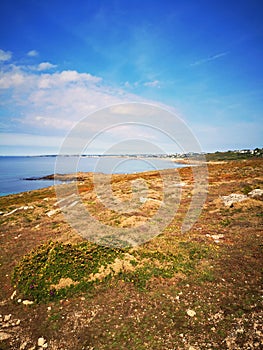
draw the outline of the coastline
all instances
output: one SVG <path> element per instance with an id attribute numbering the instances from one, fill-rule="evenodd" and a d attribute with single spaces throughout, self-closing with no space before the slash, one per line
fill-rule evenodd
<path id="1" fill-rule="evenodd" d="M 1 192 L 1 196 L 5 196 L 14 193 L 20 193 L 53 185 L 54 178 L 53 173 L 55 170 L 56 159 L 52 156 L 48 157 L 41 156 L 43 157 L 15 157 L 15 159 L 1 159 L 1 167 L 6 170 L 2 175 L 0 180 Z M 164 158 L 164 159 L 149 158 L 147 163 L 142 163 L 143 159 L 136 159 L 119 157 L 122 159 L 138 160 L 138 162 L 126 164 L 122 167 L 117 169 L 116 173 L 120 172 L 125 174 L 138 172 L 154 170 L 154 168 L 161 169 L 173 167 L 174 163 Z M 76 175 L 72 170 L 72 165 L 71 161 L 68 161 L 68 156 L 65 159 L 65 165 L 62 161 L 60 172 L 64 172 L 61 175 L 61 181 L 75 180 Z M 81 162 L 78 173 L 91 172 L 97 168 L 96 159 L 86 157 Z M 95 172 L 106 173 L 114 170 L 114 159 L 105 159 L 106 163 L 103 162 Z M 178 163 L 174 167 L 183 165 Z M 55 180 L 59 181 L 58 175 Z"/>

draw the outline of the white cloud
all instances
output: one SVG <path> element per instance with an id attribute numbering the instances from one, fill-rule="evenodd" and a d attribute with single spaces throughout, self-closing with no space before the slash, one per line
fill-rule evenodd
<path id="1" fill-rule="evenodd" d="M 27 91 L 33 88 L 36 92 L 38 89 L 55 88 L 69 88 L 69 84 L 70 85 L 74 84 L 77 89 L 77 86 L 90 85 L 95 85 L 103 80 L 102 78 L 92 75 L 88 73 L 79 73 L 76 71 L 71 70 L 53 73 L 47 73 L 37 74 L 33 71 L 39 70 L 34 67 L 32 72 L 32 66 L 30 72 L 27 70 L 23 70 L 22 67 L 10 65 L 8 70 L 0 71 L 0 88 L 2 89 L 15 88 L 20 85 L 24 85 L 24 91 Z M 43 69 L 44 68 L 52 67 L 56 66 L 46 62 L 42 63 L 38 67 Z"/>
<path id="2" fill-rule="evenodd" d="M 102 78 L 94 76 L 88 73 L 78 73 L 77 71 L 67 70 L 69 71 L 64 71 L 62 72 L 58 75 L 60 80 L 63 82 L 86 82 L 98 83 L 99 82 L 103 79 Z"/>
<path id="3" fill-rule="evenodd" d="M 78 73 L 77 71 L 70 70 L 66 71 L 63 71 L 58 73 L 50 74 L 42 74 L 38 80 L 38 87 L 42 89 L 53 87 L 65 87 L 67 84 L 74 83 L 77 85 L 85 83 L 91 84 L 95 84 L 101 82 L 102 78 L 95 76 L 92 75 L 88 73 Z"/>
<path id="4" fill-rule="evenodd" d="M 152 81 L 146 82 L 145 81 L 144 86 L 153 87 L 158 87 L 159 89 L 160 85 L 160 81 L 156 80 Z"/>
<path id="5" fill-rule="evenodd" d="M 41 147 L 45 146 L 52 147 L 58 147 L 62 144 L 63 138 L 56 137 L 52 136 L 43 136 L 30 134 L 20 133 L 22 134 L 14 133 L 2 133 L 1 136 L 0 141 L 0 145 L 1 147 L 21 145 L 26 146 Z"/>
<path id="6" fill-rule="evenodd" d="M 56 66 L 58 65 L 55 65 L 49 62 L 43 62 L 39 64 L 36 69 L 39 71 L 43 71 L 48 70 L 54 68 L 58 67 Z"/>
<path id="7" fill-rule="evenodd" d="M 9 51 L 5 51 L 1 49 L 0 50 L 0 61 L 7 61 L 11 59 L 12 55 L 13 54 Z"/>
<path id="8" fill-rule="evenodd" d="M 160 88 L 161 82 L 158 80 L 155 80 L 151 81 L 147 81 L 145 82 L 141 81 L 131 82 L 127 81 L 124 83 L 123 84 L 124 87 L 130 89 L 137 88 L 143 86 L 156 88 Z"/>
<path id="9" fill-rule="evenodd" d="M 29 50 L 31 51 L 27 52 L 27 56 L 31 57 L 35 57 L 38 56 L 39 53 L 35 50 Z"/>
<path id="10" fill-rule="evenodd" d="M 114 125 L 103 133 L 102 132 L 102 137 L 106 136 L 105 135 L 113 137 L 114 140 L 119 139 L 117 140 L 124 139 L 122 140 L 131 139 L 138 139 L 146 141 L 154 140 L 158 140 L 158 137 L 160 137 L 160 133 L 156 130 L 148 125 L 132 124 L 126 124 L 121 125 Z M 162 137 L 165 135 L 161 135 Z"/>
<path id="11" fill-rule="evenodd" d="M 45 127 L 49 128 L 60 129 L 68 129 L 70 130 L 74 125 L 75 124 L 74 121 L 66 120 L 64 119 L 54 118 L 46 116 L 42 116 L 36 115 L 38 116 L 33 117 L 25 123 L 28 124 L 30 124 L 29 123 L 33 125 L 41 124 L 43 128 Z"/>
<path id="12" fill-rule="evenodd" d="M 10 70 L 12 71 L 4 72 L 0 72 L 0 89 L 6 89 L 14 87 L 17 87 L 24 84 L 26 81 L 26 77 L 24 73 L 19 70 L 15 69 Z"/>
<path id="13" fill-rule="evenodd" d="M 127 114 L 133 118 L 135 114 L 140 127 L 128 125 L 103 133 L 105 137 L 98 138 L 97 149 L 107 149 L 107 145 L 116 143 L 117 139 L 125 139 L 132 136 L 142 139 L 155 141 L 159 139 L 157 133 L 142 125 L 144 118 L 149 117 L 144 110 L 137 107 L 136 103 L 128 106 L 120 105 L 107 110 L 107 114 L 99 118 L 99 114 L 93 113 L 105 107 L 127 102 L 140 102 L 144 100 L 138 96 L 128 93 L 121 89 L 112 88 L 104 83 L 101 77 L 95 76 L 89 73 L 80 73 L 74 70 L 51 72 L 40 72 L 26 67 L 10 65 L 9 69 L 0 73 L 0 86 L 5 94 L 5 104 L 11 106 L 16 112 L 16 118 L 9 122 L 9 132 L 14 131 L 13 136 L 6 134 L 4 138 L 4 146 L 15 145 L 38 147 L 55 147 L 54 140 L 50 136 L 58 135 L 60 139 L 68 133 L 76 124 L 89 115 L 88 124 L 82 129 L 86 140 L 91 140 L 101 130 L 105 129 L 105 119 L 109 122 L 115 118 L 122 123 L 122 119 L 125 123 Z M 42 139 L 36 140 L 35 136 L 28 136 L 28 141 L 27 135 L 16 137 L 16 129 L 23 130 L 30 135 L 37 132 L 41 135 L 47 135 L 47 141 Z M 78 138 L 75 143 L 78 144 Z"/>
<path id="14" fill-rule="evenodd" d="M 10 65 L 7 70 L 0 72 L 0 86 L 1 92 L 9 91 L 5 98 L 5 105 L 9 105 L 15 108 L 18 116 L 10 130 L 15 129 L 15 126 L 19 125 L 29 132 L 34 127 L 34 133 L 36 129 L 43 130 L 47 133 L 58 133 L 69 131 L 74 124 L 91 113 L 103 107 L 122 102 L 139 100 L 138 96 L 125 93 L 123 90 L 112 88 L 103 84 L 102 78 L 88 73 L 82 73 L 72 70 L 50 73 L 39 72 L 35 70 L 29 70 L 28 67 Z M 12 125 L 10 120 L 10 126 Z"/>
<path id="15" fill-rule="evenodd" d="M 130 103 L 132 104 L 120 104 L 109 108 L 109 112 L 113 115 L 124 115 L 137 116 L 142 117 L 149 113 L 149 111 L 147 107 L 144 109 L 140 104 L 134 103 Z"/>

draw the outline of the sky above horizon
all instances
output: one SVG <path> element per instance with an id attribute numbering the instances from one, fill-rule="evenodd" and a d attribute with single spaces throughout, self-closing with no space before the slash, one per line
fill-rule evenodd
<path id="1" fill-rule="evenodd" d="M 61 144 L 72 128 L 89 115 L 96 125 L 96 111 L 101 108 L 124 102 L 142 102 L 156 105 L 172 112 L 177 118 L 167 120 L 166 130 L 180 117 L 197 138 L 204 152 L 262 147 L 263 122 L 263 2 L 259 0 L 222 1 L 196 0 L 183 1 L 163 0 L 132 0 L 57 1 L 12 0 L 0 2 L 0 155 L 58 154 Z M 150 140 L 159 144 L 167 141 L 155 133 L 151 134 L 148 127 L 147 132 Z M 139 136 L 141 131 L 140 126 L 121 135 L 132 133 Z M 96 147 L 89 152 L 100 153 L 104 150 L 97 141 Z M 102 142 L 107 149 L 107 132 Z M 148 120 L 141 115 L 141 125 Z M 168 152 L 175 151 L 172 145 L 167 148 Z M 90 129 L 87 140 L 94 136 Z"/>

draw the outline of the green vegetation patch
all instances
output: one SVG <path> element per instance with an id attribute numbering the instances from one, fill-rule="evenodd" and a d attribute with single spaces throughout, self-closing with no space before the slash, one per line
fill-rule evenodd
<path id="1" fill-rule="evenodd" d="M 206 157 L 207 161 L 219 161 L 236 160 L 251 159 L 258 158 L 262 158 L 263 156 L 263 149 L 257 148 L 253 149 L 255 150 L 248 150 L 250 149 L 239 151 L 232 151 L 230 150 L 221 152 L 217 151 L 218 152 L 210 153 L 206 154 Z"/>
<path id="2" fill-rule="evenodd" d="M 34 300 L 38 302 L 64 298 L 78 292 L 86 292 L 90 290 L 98 283 L 104 283 L 114 277 L 133 284 L 141 290 L 145 289 L 147 282 L 153 278 L 171 278 L 179 273 L 187 275 L 191 273 L 200 273 L 197 267 L 200 260 L 207 258 L 211 251 L 210 247 L 198 243 L 188 242 L 178 242 L 177 246 L 173 248 L 173 252 L 163 252 L 156 250 L 149 250 L 142 246 L 137 249 L 121 249 L 105 247 L 85 242 L 74 244 L 65 244 L 57 242 L 50 242 L 40 246 L 35 250 L 25 256 L 18 264 L 15 268 L 13 274 L 13 283 L 15 287 L 23 296 Z"/>
<path id="3" fill-rule="evenodd" d="M 109 265 L 119 256 L 124 253 L 119 249 L 113 249 L 95 245 L 87 242 L 74 245 L 70 244 L 65 244 L 57 242 L 50 242 L 40 246 L 35 250 L 25 256 L 14 269 L 13 278 L 13 282 L 18 290 L 25 296 L 30 297 L 36 301 L 52 299 L 56 297 L 60 298 L 65 296 L 67 290 L 79 290 L 91 287 L 94 282 L 87 279 L 90 275 L 98 272 L 100 267 Z M 56 285 L 59 286 L 61 279 L 67 283 L 56 289 Z"/>
<path id="4" fill-rule="evenodd" d="M 153 251 L 141 249 L 134 254 L 138 261 L 142 261 L 137 266 L 137 268 L 133 271 L 122 275 L 123 280 L 133 282 L 140 290 L 144 290 L 147 286 L 147 282 L 153 278 L 171 278 L 178 274 L 185 275 L 204 273 L 197 268 L 201 260 L 208 258 L 212 251 L 210 247 L 202 244 L 188 241 L 180 241 L 173 248 L 173 252 L 164 252 L 156 250 Z"/>

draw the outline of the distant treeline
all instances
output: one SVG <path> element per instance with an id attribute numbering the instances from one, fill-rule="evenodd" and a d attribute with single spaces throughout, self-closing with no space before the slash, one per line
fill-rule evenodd
<path id="1" fill-rule="evenodd" d="M 247 159 L 263 157 L 263 148 L 256 148 L 253 150 L 240 150 L 230 151 L 232 150 L 221 152 L 218 151 L 214 153 L 207 153 L 205 156 L 207 160 L 207 161 L 236 160 L 243 159 Z"/>

